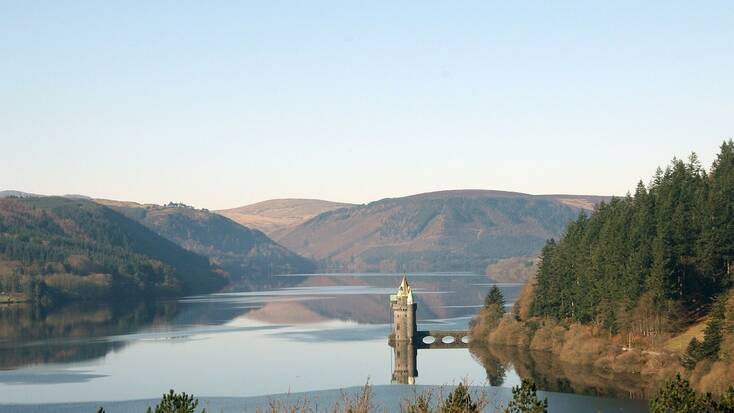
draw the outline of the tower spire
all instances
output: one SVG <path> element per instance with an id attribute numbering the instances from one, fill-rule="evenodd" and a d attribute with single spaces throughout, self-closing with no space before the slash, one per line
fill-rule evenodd
<path id="1" fill-rule="evenodd" d="M 408 304 L 412 304 L 414 302 L 413 299 L 412 289 L 407 280 L 407 275 L 404 275 L 400 285 L 397 293 L 397 297 L 406 298 Z"/>

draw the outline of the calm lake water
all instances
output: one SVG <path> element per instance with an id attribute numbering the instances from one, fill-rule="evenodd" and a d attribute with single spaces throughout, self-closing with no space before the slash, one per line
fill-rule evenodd
<path id="1" fill-rule="evenodd" d="M 363 385 L 368 380 L 384 398 L 407 386 L 393 385 L 394 351 L 386 342 L 390 329 L 389 294 L 394 293 L 400 280 L 398 275 L 326 275 L 278 277 L 281 287 L 252 292 L 234 292 L 191 297 L 170 301 L 107 304 L 78 303 L 43 312 L 24 305 L 0 307 L 0 402 L 6 404 L 25 404 L 152 399 L 171 388 L 218 400 L 287 393 L 325 391 Z M 555 392 L 553 399 L 573 401 L 573 394 L 588 396 L 582 406 L 622 411 L 645 411 L 644 394 L 637 377 L 612 377 L 588 368 L 564 365 L 548 355 L 501 348 L 474 350 L 464 348 L 418 350 L 415 361 L 418 373 L 416 385 L 452 385 L 464 379 L 475 385 L 490 384 L 504 389 L 518 384 L 521 377 L 532 377 L 543 391 Z M 423 330 L 465 330 L 490 287 L 485 276 L 455 275 L 424 275 L 410 277 L 418 303 L 418 329 Z M 521 286 L 499 283 L 509 306 L 513 303 Z"/>

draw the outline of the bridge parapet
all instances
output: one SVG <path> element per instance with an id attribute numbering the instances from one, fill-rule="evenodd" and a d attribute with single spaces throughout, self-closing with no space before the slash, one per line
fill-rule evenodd
<path id="1" fill-rule="evenodd" d="M 416 334 L 415 345 L 419 348 L 425 348 L 429 349 L 438 348 L 467 348 L 470 340 L 469 330 L 440 331 L 434 330 L 428 331 L 417 331 Z M 434 339 L 431 341 L 425 341 L 429 337 Z"/>

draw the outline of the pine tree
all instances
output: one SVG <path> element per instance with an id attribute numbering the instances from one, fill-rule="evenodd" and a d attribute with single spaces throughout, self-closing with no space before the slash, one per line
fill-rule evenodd
<path id="1" fill-rule="evenodd" d="M 487 295 L 485 299 L 485 307 L 488 308 L 493 307 L 498 309 L 502 313 L 504 313 L 505 308 L 505 303 L 503 295 L 500 289 L 495 285 L 493 285 Z"/>
<path id="2" fill-rule="evenodd" d="M 696 337 L 693 337 L 689 343 L 687 347 L 686 351 L 681 361 L 682 365 L 689 370 L 694 368 L 696 364 L 702 357 L 701 352 L 701 344 Z"/>
<path id="3" fill-rule="evenodd" d="M 704 266 L 716 280 L 723 282 L 729 287 L 732 283 L 734 260 L 734 211 L 731 207 L 734 203 L 734 143 L 731 139 L 721 145 L 720 151 L 713 165 L 709 178 L 710 185 L 707 198 L 707 218 L 704 237 L 702 244 L 702 261 Z"/>
<path id="4" fill-rule="evenodd" d="M 715 301 L 710 314 L 710 319 L 704 331 L 704 340 L 700 347 L 700 353 L 702 357 L 713 359 L 717 359 L 723 338 L 723 333 L 722 329 L 724 323 L 725 313 L 726 295 L 722 295 Z"/>
<path id="5" fill-rule="evenodd" d="M 168 393 L 164 394 L 158 405 L 156 405 L 155 409 L 148 408 L 146 413 L 194 413 L 199 403 L 198 399 L 194 399 L 194 395 L 187 395 L 185 392 L 181 393 L 176 393 L 171 389 Z M 202 413 L 206 413 L 205 409 L 200 412 Z"/>
<path id="6" fill-rule="evenodd" d="M 459 385 L 452 391 L 441 405 L 439 411 L 441 413 L 474 413 L 479 411 L 478 406 L 472 399 L 467 386 L 459 382 Z"/>
<path id="7" fill-rule="evenodd" d="M 730 385 L 726 391 L 722 395 L 719 401 L 719 411 L 727 413 L 734 413 L 734 385 Z"/>
<path id="8" fill-rule="evenodd" d="M 679 373 L 676 376 L 665 383 L 654 398 L 650 401 L 649 405 L 651 413 L 699 413 L 699 406 L 695 391 L 690 386 L 689 382 L 681 377 Z"/>
<path id="9" fill-rule="evenodd" d="M 408 413 L 432 413 L 433 411 L 430 401 L 430 395 L 423 394 L 419 394 L 414 401 L 409 403 L 400 410 Z"/>
<path id="10" fill-rule="evenodd" d="M 512 390 L 513 397 L 504 412 L 505 413 L 547 413 L 548 403 L 546 398 L 542 402 L 537 396 L 537 389 L 535 384 L 527 379 L 523 379 L 521 385 L 513 387 Z"/>

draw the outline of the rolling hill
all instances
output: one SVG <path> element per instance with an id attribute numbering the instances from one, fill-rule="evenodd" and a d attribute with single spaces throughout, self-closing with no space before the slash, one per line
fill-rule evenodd
<path id="1" fill-rule="evenodd" d="M 120 298 L 134 296 L 204 292 L 222 287 L 226 282 L 226 276 L 205 258 L 182 248 L 138 223 L 111 209 L 88 200 L 57 197 L 0 198 L 0 289 L 7 294 L 19 294 L 36 301 L 51 302 L 60 299 Z"/>
<path id="2" fill-rule="evenodd" d="M 43 195 L 13 190 L 2 190 L 0 193 L 0 199 L 5 198 L 24 198 L 41 197 L 45 197 L 49 195 Z M 92 199 L 89 197 L 84 195 L 76 194 L 66 194 L 58 196 L 72 199 Z"/>
<path id="3" fill-rule="evenodd" d="M 428 193 L 399 198 L 389 198 L 367 204 L 337 209 L 320 214 L 285 233 L 279 240 L 285 246 L 303 255 L 320 261 L 326 270 L 353 271 L 471 271 L 484 273 L 487 266 L 503 258 L 536 255 L 547 239 L 560 236 L 568 222 L 576 218 L 580 211 L 590 208 L 605 197 L 562 195 L 532 195 L 508 192 L 479 190 L 458 190 Z"/>
<path id="4" fill-rule="evenodd" d="M 1 191 L 0 192 L 0 199 L 5 198 L 20 198 L 39 197 L 40 195 L 20 191 L 12 190 L 3 190 Z"/>
<path id="5" fill-rule="evenodd" d="M 322 213 L 341 208 L 354 206 L 350 204 L 311 199 L 274 199 L 236 208 L 217 211 L 216 212 L 244 226 L 257 229 L 263 232 L 273 239 L 278 240 L 291 230 L 300 224 Z"/>
<path id="6" fill-rule="evenodd" d="M 312 272 L 316 267 L 311 261 L 300 256 L 273 241 L 260 231 L 247 228 L 225 217 L 206 210 L 201 210 L 177 204 L 165 206 L 135 204 L 137 203 L 103 200 L 95 200 L 137 221 L 164 237 L 188 250 L 210 258 L 216 264 L 228 272 L 232 281 L 242 284 L 261 283 L 267 281 L 271 275 L 279 274 Z"/>

